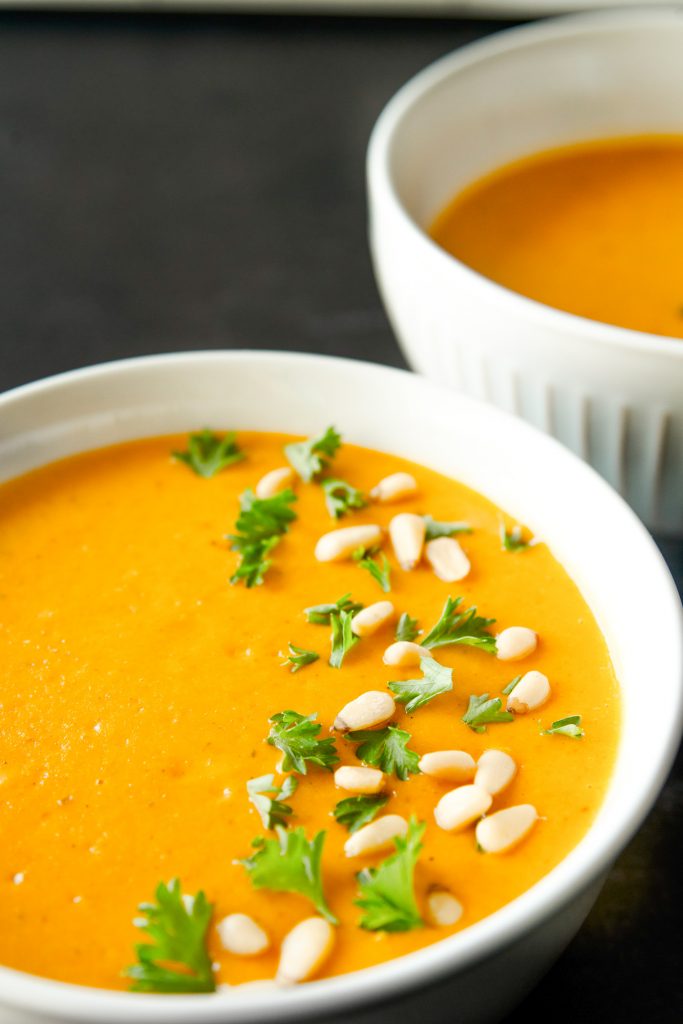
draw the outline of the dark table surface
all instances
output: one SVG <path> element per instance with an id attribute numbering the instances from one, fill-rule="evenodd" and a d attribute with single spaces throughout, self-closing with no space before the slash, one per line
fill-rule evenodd
<path id="1" fill-rule="evenodd" d="M 185 349 L 238 347 L 299 349 L 404 365 L 384 315 L 372 277 L 365 236 L 364 153 L 369 131 L 382 106 L 403 81 L 434 58 L 502 26 L 495 22 L 367 19 L 27 15 L 4 13 L 0 23 L 0 390 L 81 365 L 133 355 Z M 680 956 L 682 774 L 678 767 L 645 825 L 614 867 L 596 907 L 561 960 L 508 1022 L 518 1024 L 544 1012 L 555 1024 L 610 1018 L 628 1024 L 680 1022 L 683 992 Z M 660 542 L 680 587 L 683 583 L 683 544 Z"/>

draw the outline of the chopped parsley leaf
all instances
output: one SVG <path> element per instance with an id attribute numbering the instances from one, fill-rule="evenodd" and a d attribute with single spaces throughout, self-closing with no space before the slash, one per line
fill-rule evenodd
<path id="1" fill-rule="evenodd" d="M 289 830 L 276 826 L 277 838 L 265 839 L 260 837 L 252 843 L 256 851 L 252 856 L 241 861 L 248 873 L 255 889 L 265 888 L 272 891 L 296 893 L 310 900 L 321 915 L 334 925 L 338 923 L 325 901 L 321 871 L 321 859 L 326 832 L 320 830 L 309 843 L 302 827 Z"/>
<path id="2" fill-rule="evenodd" d="M 324 603 L 304 609 L 304 613 L 308 622 L 316 624 L 329 625 L 332 614 L 344 611 L 350 612 L 354 614 L 364 608 L 363 604 L 352 600 L 349 592 L 333 603 Z"/>
<path id="3" fill-rule="evenodd" d="M 186 451 L 173 451 L 173 458 L 185 464 L 196 474 L 204 478 L 211 478 L 220 471 L 235 463 L 243 460 L 245 456 L 237 444 L 235 432 L 230 432 L 221 437 L 207 428 L 199 432 L 190 434 L 188 438 L 188 447 Z"/>
<path id="4" fill-rule="evenodd" d="M 421 631 L 418 627 L 418 620 L 410 617 L 407 613 L 403 612 L 398 621 L 395 632 L 395 641 L 407 641 L 411 642 L 415 640 Z"/>
<path id="5" fill-rule="evenodd" d="M 374 819 L 376 815 L 389 800 L 389 796 L 381 794 L 359 795 L 343 799 L 336 804 L 333 813 L 336 820 L 347 828 L 350 833 L 354 833 Z"/>
<path id="6" fill-rule="evenodd" d="M 284 802 L 295 793 L 299 783 L 295 776 L 289 775 L 285 778 L 282 786 L 277 786 L 274 781 L 274 774 L 268 774 L 260 777 L 248 780 L 246 784 L 249 799 L 256 808 L 261 818 L 264 827 L 273 830 L 277 825 L 286 827 L 288 818 L 293 812 L 292 807 Z"/>
<path id="7" fill-rule="evenodd" d="M 205 895 L 201 890 L 194 896 L 182 896 L 179 880 L 175 878 L 168 883 L 158 883 L 155 893 L 156 903 L 140 903 L 139 910 L 143 916 L 138 926 L 150 936 L 153 942 L 136 944 L 135 951 L 138 962 L 126 968 L 123 974 L 132 980 L 131 990 L 139 992 L 177 993 L 193 993 L 214 992 L 216 987 L 211 958 L 207 949 L 206 938 L 213 911 L 213 905 L 207 902 Z"/>
<path id="8" fill-rule="evenodd" d="M 307 774 L 307 763 L 329 770 L 339 761 L 333 738 L 317 739 L 322 726 L 316 722 L 317 714 L 305 716 L 291 710 L 285 710 L 270 717 L 271 727 L 267 742 L 284 753 L 283 768 L 285 772 L 296 771 L 301 774 Z"/>
<path id="9" fill-rule="evenodd" d="M 319 659 L 320 655 L 316 652 L 299 647 L 289 642 L 288 647 L 289 654 L 283 665 L 291 664 L 291 673 L 296 672 Z"/>
<path id="10" fill-rule="evenodd" d="M 422 846 L 421 840 L 426 826 L 412 817 L 406 837 L 395 837 L 396 852 L 388 857 L 376 868 L 367 868 L 358 873 L 359 895 L 355 902 L 364 912 L 359 923 L 361 928 L 374 931 L 399 932 L 421 927 L 424 923 L 419 913 L 414 892 L 414 871 Z"/>
<path id="11" fill-rule="evenodd" d="M 330 614 L 331 635 L 331 651 L 329 659 L 330 667 L 341 668 L 346 654 L 355 646 L 360 638 L 353 632 L 351 627 L 354 613 L 347 610 L 341 610 Z"/>
<path id="12" fill-rule="evenodd" d="M 429 541 L 441 537 L 449 537 L 459 533 L 472 533 L 472 528 L 469 523 L 461 521 L 437 521 L 428 515 L 423 516 L 425 524 L 425 541 Z"/>
<path id="13" fill-rule="evenodd" d="M 394 774 L 403 781 L 407 780 L 410 774 L 419 774 L 419 755 L 408 748 L 407 744 L 411 737 L 410 733 L 390 724 L 382 729 L 358 730 L 347 733 L 347 739 L 360 744 L 356 750 L 356 756 L 365 763 L 378 768 L 388 774 Z"/>
<path id="14" fill-rule="evenodd" d="M 452 669 L 439 664 L 432 657 L 426 656 L 420 659 L 420 668 L 423 674 L 423 679 L 414 679 L 403 681 L 389 682 L 388 687 L 396 696 L 396 701 L 405 705 L 405 710 L 409 714 L 426 705 L 438 695 L 451 691 L 453 687 L 452 678 Z"/>
<path id="15" fill-rule="evenodd" d="M 514 720 L 514 714 L 502 710 L 502 702 L 499 697 L 490 699 L 488 694 L 470 695 L 467 711 L 461 720 L 477 733 L 485 733 L 487 724 L 510 722 Z"/>
<path id="16" fill-rule="evenodd" d="M 367 504 L 367 499 L 362 492 L 343 480 L 334 478 L 329 478 L 320 482 L 323 490 L 327 509 L 332 518 L 339 519 L 351 511 L 364 508 Z"/>
<path id="17" fill-rule="evenodd" d="M 458 611 L 463 599 L 459 597 L 454 599 L 448 596 L 439 620 L 425 638 L 421 641 L 421 645 L 428 649 L 432 649 L 453 644 L 462 644 L 476 647 L 490 654 L 496 654 L 496 639 L 487 629 L 496 621 L 478 616 L 476 607 L 472 607 L 462 612 Z"/>
<path id="18" fill-rule="evenodd" d="M 581 725 L 581 715 L 574 715 L 556 721 L 546 730 L 544 730 L 544 734 L 551 735 L 562 735 L 576 739 L 580 739 L 584 737 L 585 733 Z"/>
<path id="19" fill-rule="evenodd" d="M 311 482 L 327 469 L 329 462 L 335 455 L 341 444 L 341 437 L 333 427 L 328 427 L 324 434 L 319 437 L 286 445 L 284 449 L 286 457 L 301 478 L 306 482 Z"/>

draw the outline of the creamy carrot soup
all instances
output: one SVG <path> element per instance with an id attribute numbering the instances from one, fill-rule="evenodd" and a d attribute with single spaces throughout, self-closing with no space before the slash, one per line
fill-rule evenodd
<path id="1" fill-rule="evenodd" d="M 545 151 L 500 168 L 466 188 L 439 214 L 430 230 L 434 239 L 458 259 L 497 283 L 550 306 L 588 318 L 628 328 L 683 338 L 683 288 L 680 271 L 683 260 L 683 136 L 645 136 L 604 140 Z"/>
<path id="2" fill-rule="evenodd" d="M 396 457 L 343 444 L 332 430 L 307 443 L 272 434 L 156 438 L 81 454 L 14 479 L 0 487 L 1 904 L 0 964 L 89 986 L 157 991 L 211 991 L 217 985 L 276 978 L 285 983 L 349 972 L 408 953 L 476 922 L 524 892 L 559 862 L 586 833 L 603 798 L 619 741 L 619 694 L 606 644 L 584 599 L 551 552 L 484 498 L 449 478 Z"/>

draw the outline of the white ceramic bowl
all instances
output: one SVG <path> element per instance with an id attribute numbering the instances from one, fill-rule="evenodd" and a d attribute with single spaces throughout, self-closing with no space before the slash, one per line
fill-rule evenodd
<path id="1" fill-rule="evenodd" d="M 672 10 L 596 13 L 552 20 L 503 32 L 468 46 L 432 65 L 404 86 L 383 111 L 372 134 L 368 156 L 370 238 L 378 282 L 391 321 L 410 365 L 429 377 L 495 403 L 552 434 L 593 465 L 619 491 L 653 530 L 683 533 L 683 341 L 636 332 L 563 313 L 512 292 L 477 274 L 435 244 L 424 230 L 457 191 L 486 172 L 528 153 L 581 140 L 651 132 L 683 132 L 683 9 Z"/>
<path id="2" fill-rule="evenodd" d="M 409 956 L 341 978 L 318 981 L 290 990 L 178 997 L 108 992 L 63 984 L 0 967 L 0 1004 L 70 1021 L 107 1022 L 260 1022 L 350 1019 L 360 1024 L 374 1024 L 382 1018 L 381 1004 L 400 996 L 402 1019 L 444 1020 L 444 1007 L 458 1006 L 458 1024 L 483 1024 L 497 1020 L 522 997 L 564 948 L 585 917 L 611 864 L 642 821 L 662 785 L 678 743 L 681 725 L 683 644 L 680 605 L 672 579 L 653 542 L 626 504 L 588 467 L 547 436 L 497 409 L 454 394 L 414 375 L 367 364 L 315 356 L 233 352 L 161 356 L 104 365 L 39 382 L 0 396 L 0 480 L 73 452 L 133 438 L 206 426 L 311 433 L 333 421 L 350 441 L 401 454 L 466 482 L 531 526 L 564 563 L 590 603 L 606 635 L 623 691 L 623 733 L 608 795 L 590 832 L 560 865 L 517 900 L 466 930 Z M 657 715 L 642 714 L 650 685 L 657 688 Z M 648 602 L 633 601 L 634 585 Z"/>

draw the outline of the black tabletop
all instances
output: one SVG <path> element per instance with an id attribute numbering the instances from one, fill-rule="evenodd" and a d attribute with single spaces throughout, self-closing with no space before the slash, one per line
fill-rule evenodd
<path id="1" fill-rule="evenodd" d="M 81 365 L 138 354 L 201 348 L 277 348 L 330 353 L 404 366 L 382 309 L 371 272 L 366 239 L 364 152 L 370 128 L 385 102 L 403 81 L 434 58 L 503 26 L 496 22 L 322 18 L 33 15 L 4 13 L 0 19 L 0 390 Z M 564 956 L 508 1022 L 523 1024 L 531 1013 L 545 1013 L 555 1024 L 611 1018 L 625 1024 L 679 1024 L 683 992 L 680 952 L 682 778 L 680 763 L 651 816 L 614 867 L 598 903 Z M 679 584 L 683 585 L 683 544 L 660 542 Z"/>

